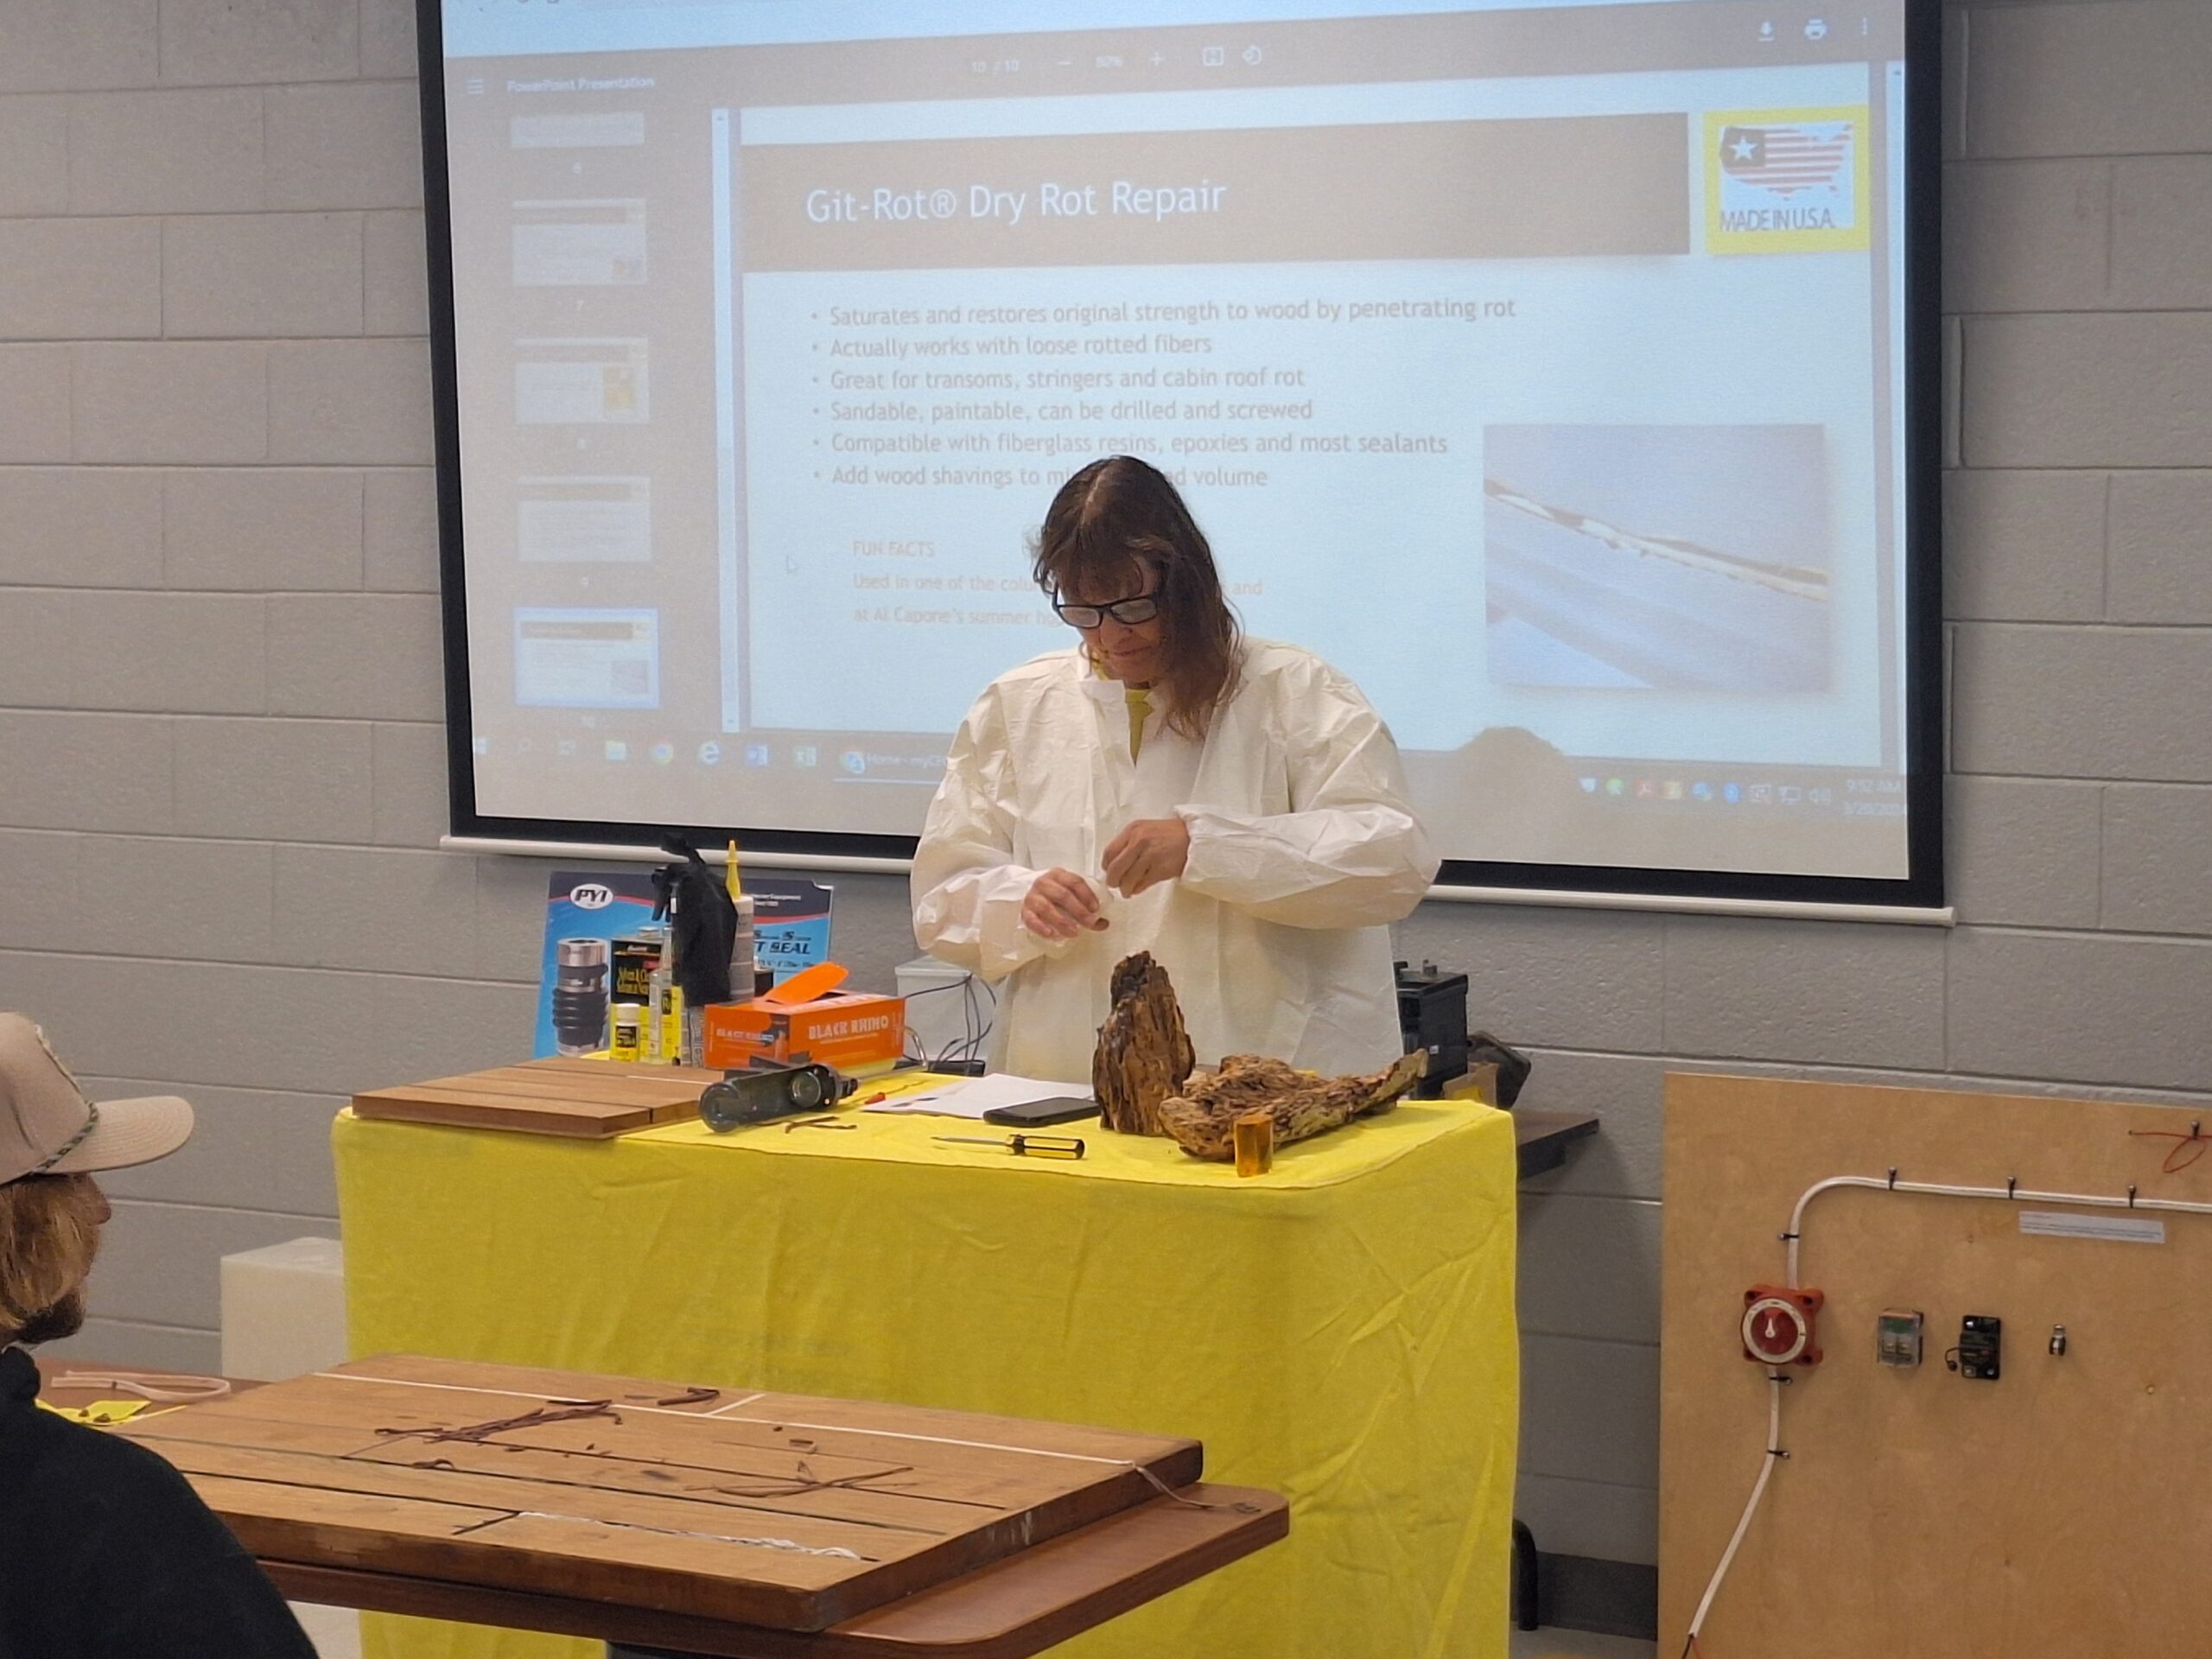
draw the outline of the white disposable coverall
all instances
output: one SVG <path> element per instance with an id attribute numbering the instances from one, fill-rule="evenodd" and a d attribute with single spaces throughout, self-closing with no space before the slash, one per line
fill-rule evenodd
<path id="1" fill-rule="evenodd" d="M 1408 804 L 1398 754 L 1388 728 L 1351 683 L 1308 651 L 1274 643 L 1245 642 L 1238 687 L 1198 742 L 1171 731 L 1155 707 L 1133 762 L 1124 687 L 1096 673 L 1079 648 L 1046 654 L 989 685 L 962 723 L 920 841 L 912 874 L 916 938 L 929 954 L 1003 984 L 989 1052 L 994 1069 L 1042 1078 L 1087 1082 L 1113 964 L 1128 953 L 1148 950 L 1170 973 L 1200 1064 L 1230 1052 L 1260 1052 L 1325 1074 L 1379 1069 L 1402 1052 L 1388 924 L 1411 912 L 1434 875 L 1439 861 Z M 1128 899 L 1108 892 L 1101 872 L 1103 849 L 1132 821 L 1179 816 L 1192 835 L 1185 873 Z M 1022 903 L 1038 875 L 1057 866 L 1084 876 L 1099 895 L 1110 926 L 1063 943 L 1040 939 L 1021 925 Z"/>

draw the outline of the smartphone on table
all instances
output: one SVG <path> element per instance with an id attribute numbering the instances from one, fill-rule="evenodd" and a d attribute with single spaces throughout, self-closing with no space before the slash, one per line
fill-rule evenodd
<path id="1" fill-rule="evenodd" d="M 983 1122 L 1019 1128 L 1036 1128 L 1068 1122 L 1097 1116 L 1100 1109 L 1095 1100 L 1071 1096 L 1024 1103 L 988 1109 L 982 1113 Z"/>

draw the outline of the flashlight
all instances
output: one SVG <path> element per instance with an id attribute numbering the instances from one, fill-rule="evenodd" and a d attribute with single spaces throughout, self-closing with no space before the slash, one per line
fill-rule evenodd
<path id="1" fill-rule="evenodd" d="M 857 1084 L 826 1065 L 810 1064 L 736 1071 L 708 1086 L 700 1098 L 700 1115 L 713 1132 L 726 1133 L 739 1127 L 835 1105 L 855 1090 Z"/>

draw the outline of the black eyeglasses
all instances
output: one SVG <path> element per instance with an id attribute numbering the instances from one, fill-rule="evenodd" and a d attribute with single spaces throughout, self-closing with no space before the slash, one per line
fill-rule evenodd
<path id="1" fill-rule="evenodd" d="M 1096 628 L 1107 616 L 1125 626 L 1135 626 L 1154 620 L 1160 613 L 1157 592 L 1132 597 L 1102 606 L 1082 605 L 1065 601 L 1055 593 L 1051 599 L 1052 608 L 1063 621 L 1082 631 Z"/>

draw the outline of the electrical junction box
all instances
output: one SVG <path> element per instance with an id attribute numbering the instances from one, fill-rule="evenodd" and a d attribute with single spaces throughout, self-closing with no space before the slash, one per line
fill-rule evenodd
<path id="1" fill-rule="evenodd" d="M 1966 1379 L 1995 1381 L 2000 1376 L 2002 1320 L 1999 1317 L 1969 1315 L 1963 1317 L 1956 1352 L 1956 1368 Z"/>
<path id="2" fill-rule="evenodd" d="M 1876 1357 L 1880 1364 L 1895 1368 L 1914 1368 L 1923 1363 L 1924 1315 L 1917 1310 L 1885 1309 L 1878 1315 Z"/>

